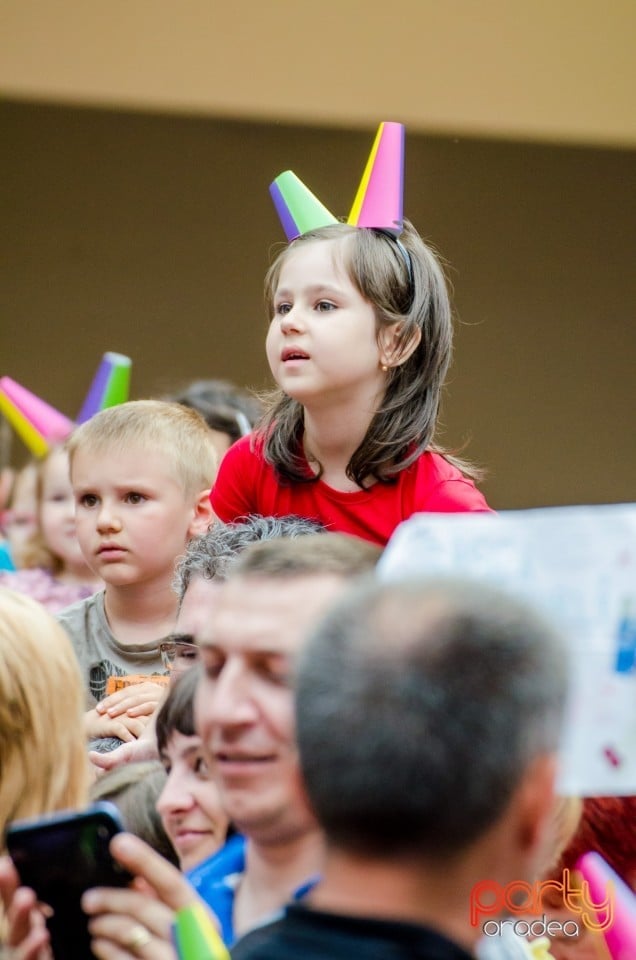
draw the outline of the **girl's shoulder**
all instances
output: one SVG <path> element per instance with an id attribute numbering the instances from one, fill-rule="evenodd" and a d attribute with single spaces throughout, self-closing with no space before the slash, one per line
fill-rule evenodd
<path id="1" fill-rule="evenodd" d="M 227 451 L 222 460 L 210 494 L 212 507 L 217 517 L 224 522 L 229 522 L 247 514 L 264 512 L 262 501 L 266 491 L 275 484 L 274 471 L 265 461 L 262 439 L 253 433 L 236 441 Z"/>
<path id="2" fill-rule="evenodd" d="M 431 479 L 440 482 L 447 480 L 465 480 L 471 483 L 473 482 L 460 470 L 459 466 L 441 452 L 437 451 L 427 450 L 421 454 L 416 462 L 419 466 L 420 471 L 429 475 Z"/>
<path id="3" fill-rule="evenodd" d="M 222 487 L 227 481 L 234 481 L 237 477 L 244 478 L 259 475 L 266 464 L 264 447 L 266 439 L 260 434 L 252 433 L 242 437 L 229 447 L 221 459 L 214 486 Z"/>
<path id="4" fill-rule="evenodd" d="M 221 461 L 221 465 L 227 461 L 238 460 L 244 460 L 262 457 L 264 448 L 265 438 L 261 433 L 253 432 L 241 437 L 230 446 L 223 456 Z"/>
<path id="5" fill-rule="evenodd" d="M 439 452 L 425 451 L 405 472 L 408 476 L 413 498 L 413 511 L 444 512 L 491 511 L 483 495 L 471 478 L 466 476 L 456 465 Z"/>

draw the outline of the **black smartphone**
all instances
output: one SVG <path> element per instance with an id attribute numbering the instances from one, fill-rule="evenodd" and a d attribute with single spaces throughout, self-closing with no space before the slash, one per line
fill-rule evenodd
<path id="1" fill-rule="evenodd" d="M 91 960 L 94 956 L 91 950 L 86 916 L 79 905 L 84 890 L 98 886 L 126 886 L 133 878 L 110 856 L 109 845 L 112 836 L 124 829 L 117 807 L 107 802 L 98 802 L 81 812 L 63 812 L 34 819 L 15 821 L 7 827 L 5 838 L 7 849 L 14 863 L 22 884 L 32 888 L 40 901 L 50 909 L 51 913 L 47 920 L 55 960 Z"/>

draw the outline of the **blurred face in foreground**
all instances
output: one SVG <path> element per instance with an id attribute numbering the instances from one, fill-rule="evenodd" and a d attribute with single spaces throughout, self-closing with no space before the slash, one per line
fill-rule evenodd
<path id="1" fill-rule="evenodd" d="M 189 587 L 186 598 L 195 585 L 199 592 L 212 590 L 210 615 L 196 638 L 201 648 L 202 675 L 195 699 L 195 723 L 212 760 L 225 809 L 239 830 L 255 838 L 290 838 L 316 826 L 302 786 L 295 735 L 292 682 L 296 658 L 311 626 L 343 589 L 344 579 L 331 574 L 292 576 L 285 580 L 252 574 L 234 578 L 219 587 L 203 581 Z"/>

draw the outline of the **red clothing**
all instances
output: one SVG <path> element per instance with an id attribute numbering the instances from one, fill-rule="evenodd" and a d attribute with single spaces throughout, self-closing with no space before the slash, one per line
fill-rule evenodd
<path id="1" fill-rule="evenodd" d="M 277 479 L 273 467 L 263 459 L 262 442 L 257 440 L 252 450 L 253 437 L 247 436 L 236 442 L 224 455 L 211 496 L 212 507 L 220 520 L 230 522 L 250 514 L 269 516 L 295 515 L 320 521 L 329 530 L 353 534 L 381 545 L 385 544 L 399 523 L 418 512 L 450 512 L 491 511 L 483 496 L 469 479 L 439 454 L 425 453 L 409 468 L 398 473 L 394 484 L 375 483 L 367 490 L 344 492 L 333 489 L 320 480 L 314 482 L 285 484 Z"/>

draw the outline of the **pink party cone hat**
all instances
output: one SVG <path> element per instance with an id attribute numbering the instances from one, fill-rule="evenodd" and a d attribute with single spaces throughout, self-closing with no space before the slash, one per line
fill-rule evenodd
<path id="1" fill-rule="evenodd" d="M 65 440 L 74 428 L 74 423 L 58 411 L 9 377 L 0 377 L 0 409 L 10 423 L 34 456 L 44 456 L 52 444 Z"/>
<path id="2" fill-rule="evenodd" d="M 393 122 L 383 122 L 379 126 L 375 140 L 347 222 L 353 226 L 383 229 L 398 235 L 402 230 L 403 208 L 404 152 L 404 125 Z"/>
<path id="3" fill-rule="evenodd" d="M 590 852 L 582 856 L 576 864 L 576 868 L 588 884 L 592 903 L 601 904 L 610 896 L 613 903 L 611 923 L 602 933 L 610 957 L 614 960 L 636 960 L 636 896 L 623 880 L 615 872 L 597 852 Z M 602 910 L 599 919 L 602 923 L 605 918 Z"/>

